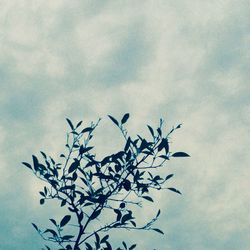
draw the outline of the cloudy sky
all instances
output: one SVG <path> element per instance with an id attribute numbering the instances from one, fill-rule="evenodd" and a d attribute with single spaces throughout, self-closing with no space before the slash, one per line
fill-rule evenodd
<path id="1" fill-rule="evenodd" d="M 144 132 L 146 123 L 156 125 L 161 116 L 169 127 L 183 122 L 183 127 L 172 138 L 172 149 L 188 152 L 192 157 L 188 159 L 177 159 L 170 162 L 166 171 L 176 174 L 172 184 L 183 192 L 183 197 L 170 192 L 159 193 L 155 198 L 155 206 L 162 210 L 162 216 L 157 225 L 166 232 L 164 236 L 153 233 L 138 234 L 135 238 L 126 233 L 123 237 L 138 243 L 138 249 L 177 250 L 248 250 L 250 242 L 250 193 L 249 188 L 250 172 L 249 168 L 250 156 L 250 85 L 249 81 L 250 63 L 250 6 L 248 0 L 187 1 L 183 0 L 120 1 L 55 0 L 51 1 L 33 0 L 0 0 L 0 188 L 0 250 L 41 249 L 43 243 L 31 226 L 31 221 L 46 226 L 47 220 L 58 211 L 56 207 L 40 206 L 38 192 L 41 184 L 19 163 L 31 160 L 31 155 L 42 150 L 56 156 L 63 149 L 66 129 L 65 116 L 75 121 L 83 120 L 87 123 L 102 116 L 103 120 L 98 133 L 101 152 L 107 146 L 112 134 L 106 115 L 111 114 L 120 118 L 126 111 L 130 113 L 129 129 L 135 132 Z"/>

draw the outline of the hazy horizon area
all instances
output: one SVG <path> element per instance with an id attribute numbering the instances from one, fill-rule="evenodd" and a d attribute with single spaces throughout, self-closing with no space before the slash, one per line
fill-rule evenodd
<path id="1" fill-rule="evenodd" d="M 250 250 L 250 199 L 249 182 L 250 142 L 249 138 L 250 126 L 250 5 L 248 0 L 195 1 L 149 1 L 94 1 L 81 0 L 66 1 L 60 0 L 42 1 L 14 0 L 6 1 L 0 0 L 0 191 L 0 250 L 40 250 L 45 243 L 30 225 L 32 221 L 44 228 L 49 224 L 49 218 L 62 216 L 63 212 L 55 203 L 39 204 L 41 183 L 20 162 L 31 161 L 31 155 L 44 151 L 57 158 L 64 149 L 67 127 L 66 116 L 76 122 L 82 120 L 85 125 L 102 118 L 95 137 L 97 154 L 101 155 L 115 149 L 123 141 L 108 118 L 108 113 L 120 119 L 126 112 L 131 113 L 127 128 L 134 134 L 147 134 L 147 123 L 155 127 L 163 117 L 167 130 L 180 123 L 184 124 L 171 138 L 171 150 L 188 152 L 192 156 L 187 159 L 172 159 L 166 168 L 166 173 L 176 174 L 169 184 L 182 191 L 182 196 L 166 191 L 155 193 L 154 204 L 144 202 L 145 215 L 152 217 L 157 209 L 161 209 L 161 216 L 156 226 L 164 231 L 165 235 L 150 232 L 130 234 L 127 230 L 113 236 L 115 243 L 124 240 L 131 244 L 137 243 L 139 250 Z"/>

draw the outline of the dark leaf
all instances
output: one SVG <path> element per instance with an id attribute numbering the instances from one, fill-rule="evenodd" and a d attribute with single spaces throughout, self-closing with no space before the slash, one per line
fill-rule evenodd
<path id="1" fill-rule="evenodd" d="M 138 244 L 134 244 L 130 246 L 129 249 L 129 250 L 133 250 L 137 245 Z"/>
<path id="2" fill-rule="evenodd" d="M 177 129 L 181 128 L 182 124 L 180 124 L 175 128 Z"/>
<path id="3" fill-rule="evenodd" d="M 23 166 L 24 165 L 32 170 L 32 168 L 30 164 L 25 162 L 22 162 Z"/>
<path id="4" fill-rule="evenodd" d="M 157 131 L 160 136 L 162 136 L 162 132 L 161 128 L 157 128 Z"/>
<path id="5" fill-rule="evenodd" d="M 135 221 L 131 221 L 133 220 L 130 221 L 133 226 L 136 227 L 136 225 Z"/>
<path id="6" fill-rule="evenodd" d="M 165 138 L 164 137 L 158 147 L 158 151 L 160 151 L 164 148 L 166 152 L 167 155 L 169 151 L 169 149 L 168 140 Z"/>
<path id="7" fill-rule="evenodd" d="M 153 138 L 154 138 L 154 132 L 152 127 L 148 125 L 147 126 L 148 128 Z"/>
<path id="8" fill-rule="evenodd" d="M 100 239 L 99 235 L 95 232 L 96 244 L 97 249 L 99 249 L 100 245 Z"/>
<path id="9" fill-rule="evenodd" d="M 61 238 L 64 240 L 68 240 L 74 238 L 74 236 L 72 235 L 66 235 Z"/>
<path id="10" fill-rule="evenodd" d="M 38 227 L 35 225 L 37 224 L 31 223 L 36 230 L 37 231 L 39 231 Z"/>
<path id="11" fill-rule="evenodd" d="M 121 121 L 122 124 L 125 124 L 127 121 L 129 117 L 129 113 L 126 113 L 123 117 Z"/>
<path id="12" fill-rule="evenodd" d="M 122 225 L 123 224 L 127 221 L 132 219 L 133 217 L 132 218 L 132 213 L 130 210 L 129 213 L 124 215 L 121 220 Z"/>
<path id="13" fill-rule="evenodd" d="M 87 247 L 86 250 L 93 250 L 92 246 L 88 243 L 85 243 L 86 247 Z"/>
<path id="14" fill-rule="evenodd" d="M 109 242 L 104 242 L 106 243 L 106 247 L 105 250 L 112 250 L 112 248 Z"/>
<path id="15" fill-rule="evenodd" d="M 127 250 L 127 246 L 125 242 L 123 241 L 122 243 L 126 250 Z"/>
<path id="16" fill-rule="evenodd" d="M 157 213 L 156 217 L 159 217 L 160 213 L 161 213 L 160 208 Z"/>
<path id="17" fill-rule="evenodd" d="M 117 215 L 116 221 L 120 221 L 122 215 L 120 210 L 118 209 L 114 209 L 114 211 Z"/>
<path id="18" fill-rule="evenodd" d="M 45 194 L 43 192 L 39 192 L 41 196 L 45 197 Z"/>
<path id="19" fill-rule="evenodd" d="M 93 147 L 88 147 L 84 148 L 82 144 L 79 150 L 80 155 L 81 155 L 91 150 Z"/>
<path id="20" fill-rule="evenodd" d="M 175 192 L 179 194 L 180 194 L 182 193 L 178 190 L 174 188 L 168 188 L 169 190 Z"/>
<path id="21" fill-rule="evenodd" d="M 143 196 L 141 197 L 151 202 L 153 202 L 153 199 L 149 196 Z"/>
<path id="22" fill-rule="evenodd" d="M 46 233 L 50 233 L 54 236 L 57 236 L 57 234 L 54 230 L 50 229 L 47 229 L 43 232 Z"/>
<path id="23" fill-rule="evenodd" d="M 76 170 L 79 165 L 79 161 L 77 160 L 75 160 L 70 166 L 68 172 L 71 173 Z"/>
<path id="24" fill-rule="evenodd" d="M 76 181 L 76 180 L 78 176 L 76 172 L 74 172 L 72 176 L 72 180 L 75 181 Z"/>
<path id="25" fill-rule="evenodd" d="M 37 157 L 34 155 L 32 155 L 34 168 L 35 171 L 38 171 L 39 165 L 39 163 Z"/>
<path id="26" fill-rule="evenodd" d="M 101 243 L 103 243 L 107 241 L 109 237 L 109 235 L 107 235 L 103 237 L 101 241 Z"/>
<path id="27" fill-rule="evenodd" d="M 94 129 L 91 127 L 87 127 L 85 128 L 80 132 L 83 133 L 84 133 L 92 131 Z"/>
<path id="28" fill-rule="evenodd" d="M 115 118 L 110 115 L 107 116 L 119 127 L 119 123 L 118 122 Z"/>
<path id="29" fill-rule="evenodd" d="M 70 119 L 66 118 L 67 121 L 71 129 L 74 130 L 74 127 Z"/>
<path id="30" fill-rule="evenodd" d="M 78 122 L 78 124 L 76 126 L 77 129 L 80 125 L 81 127 L 82 121 Z"/>
<path id="31" fill-rule="evenodd" d="M 157 228 L 150 228 L 153 230 L 161 234 L 164 234 L 164 232 Z"/>
<path id="32" fill-rule="evenodd" d="M 93 211 L 95 212 L 91 214 L 90 219 L 93 220 L 97 218 L 100 214 L 101 213 L 101 209 L 95 211 Z"/>
<path id="33" fill-rule="evenodd" d="M 45 153 L 41 151 L 40 152 L 45 159 L 47 158 Z"/>
<path id="34" fill-rule="evenodd" d="M 45 203 L 45 199 L 40 199 L 40 205 L 43 205 Z"/>
<path id="35" fill-rule="evenodd" d="M 131 182 L 129 180 L 125 180 L 123 184 L 125 190 L 128 191 L 131 189 Z"/>
<path id="36" fill-rule="evenodd" d="M 55 220 L 54 219 L 50 219 L 51 222 L 56 226 L 57 226 L 57 224 Z"/>
<path id="37" fill-rule="evenodd" d="M 70 215 L 68 215 L 64 216 L 65 217 L 61 220 L 60 224 L 60 227 L 63 227 L 64 226 L 70 221 L 71 217 Z"/>
<path id="38" fill-rule="evenodd" d="M 175 174 L 171 174 L 167 176 L 166 176 L 165 180 L 167 180 L 173 177 L 174 175 Z"/>
<path id="39" fill-rule="evenodd" d="M 126 142 L 126 144 L 124 150 L 126 152 L 128 150 L 131 143 L 131 139 L 129 136 Z"/>
<path id="40" fill-rule="evenodd" d="M 177 152 L 173 154 L 172 153 L 172 157 L 189 157 L 191 156 L 184 152 Z"/>

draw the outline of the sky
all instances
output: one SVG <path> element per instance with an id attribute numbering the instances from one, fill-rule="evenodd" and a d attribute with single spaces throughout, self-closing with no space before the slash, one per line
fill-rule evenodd
<path id="1" fill-rule="evenodd" d="M 145 133 L 147 124 L 157 125 L 159 118 L 163 118 L 168 128 L 180 123 L 184 125 L 172 137 L 171 149 L 190 153 L 191 157 L 187 159 L 174 159 L 169 162 L 165 172 L 176 174 L 171 184 L 182 191 L 182 197 L 168 191 L 155 194 L 155 203 L 153 208 L 145 204 L 145 216 L 152 214 L 156 207 L 162 209 L 161 218 L 156 225 L 165 231 L 165 235 L 145 232 L 131 235 L 127 232 L 120 236 L 121 240 L 125 238 L 132 244 L 138 242 L 138 249 L 177 250 L 248 250 L 250 242 L 250 199 L 249 182 L 250 142 L 249 138 L 250 126 L 250 6 L 248 0 L 187 1 L 183 0 L 107 1 L 74 0 L 70 1 L 56 0 L 51 1 L 33 0 L 0 0 L 0 217 L 0 250 L 42 249 L 43 242 L 31 226 L 31 221 L 44 226 L 52 215 L 61 213 L 56 206 L 39 206 L 39 193 L 41 184 L 28 170 L 21 166 L 21 161 L 30 161 L 32 155 L 42 150 L 56 156 L 64 149 L 67 117 L 75 121 L 83 120 L 87 124 L 101 117 L 102 121 L 96 136 L 100 153 L 119 144 L 120 137 L 112 138 L 114 132 L 107 117 L 108 113 L 119 118 L 128 111 L 131 116 L 127 126 L 133 133 Z"/>

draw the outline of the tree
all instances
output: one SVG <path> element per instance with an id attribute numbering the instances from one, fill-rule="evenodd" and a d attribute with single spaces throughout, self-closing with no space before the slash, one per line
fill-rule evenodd
<path id="1" fill-rule="evenodd" d="M 110 250 L 112 247 L 107 232 L 117 229 L 140 230 L 152 230 L 162 234 L 161 230 L 152 226 L 161 213 L 159 209 L 155 217 L 150 219 L 143 225 L 138 226 L 134 213 L 134 207 L 142 208 L 142 201 L 153 202 L 153 198 L 149 195 L 151 190 L 161 190 L 166 189 L 181 195 L 179 190 L 166 186 L 167 181 L 172 178 L 173 174 L 162 175 L 158 173 L 172 157 L 188 157 L 188 153 L 180 152 L 172 153 L 169 148 L 169 142 L 170 136 L 175 130 L 180 128 L 181 124 L 172 128 L 165 136 L 163 132 L 163 120 L 161 119 L 158 128 L 154 129 L 148 125 L 150 140 L 139 135 L 135 138 L 129 135 L 125 125 L 130 115 L 126 113 L 120 121 L 109 115 L 110 119 L 119 129 L 124 139 L 124 147 L 118 151 L 101 159 L 94 153 L 94 146 L 90 144 L 93 134 L 101 119 L 87 127 L 82 127 L 82 120 L 74 125 L 70 119 L 66 119 L 71 130 L 67 134 L 66 153 L 60 155 L 60 161 L 55 160 L 41 151 L 42 162 L 37 156 L 32 155 L 33 164 L 23 162 L 39 179 L 46 183 L 41 193 L 40 205 L 43 205 L 48 200 L 58 200 L 61 207 L 67 208 L 65 216 L 59 221 L 50 218 L 51 227 L 41 230 L 36 224 L 32 223 L 33 226 L 43 239 L 58 247 L 62 250 L 73 250 L 85 249 L 89 250 L 100 249 Z M 136 244 L 129 246 L 123 240 L 122 247 L 116 250 L 127 249 L 131 250 L 135 248 Z M 46 249 L 51 250 L 50 246 L 45 245 Z M 95 226 L 91 231 L 90 225 Z"/>

